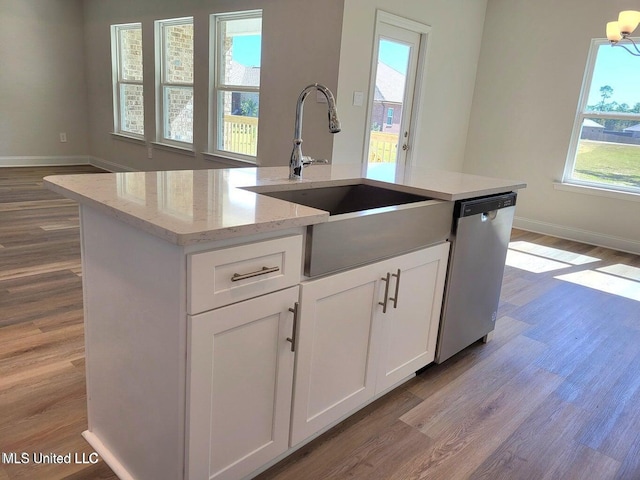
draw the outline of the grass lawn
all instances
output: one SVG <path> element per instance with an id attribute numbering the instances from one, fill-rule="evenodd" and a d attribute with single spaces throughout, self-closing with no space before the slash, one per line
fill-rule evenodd
<path id="1" fill-rule="evenodd" d="M 581 140 L 578 147 L 578 153 L 575 164 L 573 177 L 577 179 L 615 185 L 640 188 L 640 145 L 619 144 L 586 140 Z"/>

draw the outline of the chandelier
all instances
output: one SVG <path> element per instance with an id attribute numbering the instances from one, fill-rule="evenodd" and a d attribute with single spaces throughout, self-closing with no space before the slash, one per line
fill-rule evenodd
<path id="1" fill-rule="evenodd" d="M 627 10 L 619 13 L 618 21 L 607 22 L 606 31 L 607 37 L 612 46 L 618 46 L 622 47 L 634 56 L 640 56 L 640 50 L 634 41 L 630 37 L 631 33 L 637 28 L 640 22 L 640 11 Z M 633 46 L 635 52 L 630 49 L 622 43 L 623 41 L 628 44 Z"/>

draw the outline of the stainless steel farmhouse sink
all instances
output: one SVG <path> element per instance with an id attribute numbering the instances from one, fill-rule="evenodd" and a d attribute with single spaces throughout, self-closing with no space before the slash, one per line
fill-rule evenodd
<path id="1" fill-rule="evenodd" d="M 257 193 L 330 212 L 328 222 L 308 226 L 305 249 L 305 275 L 314 276 L 353 267 L 445 241 L 451 232 L 453 203 L 385 187 L 357 183 L 348 185 L 266 191 L 261 187 L 248 188 Z"/>

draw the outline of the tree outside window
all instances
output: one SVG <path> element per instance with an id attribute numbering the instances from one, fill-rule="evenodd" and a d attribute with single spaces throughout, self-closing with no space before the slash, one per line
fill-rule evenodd
<path id="1" fill-rule="evenodd" d="M 591 48 L 587 68 L 564 175 L 564 182 L 622 191 L 640 192 L 640 91 L 636 86 L 640 84 L 640 59 L 619 48 L 612 48 L 606 40 L 593 40 Z"/>

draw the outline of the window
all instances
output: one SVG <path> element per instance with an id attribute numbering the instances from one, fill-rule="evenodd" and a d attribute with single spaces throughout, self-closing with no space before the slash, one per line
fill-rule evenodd
<path id="1" fill-rule="evenodd" d="M 211 20 L 212 25 L 211 46 L 214 68 L 212 84 L 212 142 L 215 152 L 242 159 L 254 161 L 257 153 L 261 51 L 261 42 L 262 10 L 212 15 Z"/>
<path id="2" fill-rule="evenodd" d="M 111 25 L 114 113 L 114 132 L 141 138 L 144 136 L 143 68 L 142 51 L 142 28 L 140 23 Z"/>
<path id="3" fill-rule="evenodd" d="M 193 144 L 193 104 L 194 42 L 193 17 L 160 21 L 156 22 L 156 35 L 159 55 L 160 71 L 159 90 L 158 94 L 160 107 L 159 136 L 161 142 L 178 145 Z"/>
<path id="4" fill-rule="evenodd" d="M 387 120 L 386 122 L 388 126 L 389 126 L 393 125 L 394 109 L 392 108 L 388 108 L 387 113 Z"/>
<path id="5" fill-rule="evenodd" d="M 564 176 L 564 182 L 614 190 L 640 193 L 640 91 L 637 87 L 640 83 L 640 60 L 621 48 L 612 48 L 606 40 L 593 40 L 591 47 L 577 113 Z"/>

